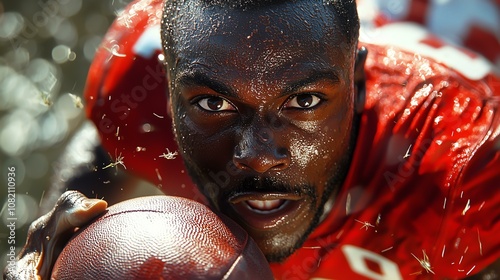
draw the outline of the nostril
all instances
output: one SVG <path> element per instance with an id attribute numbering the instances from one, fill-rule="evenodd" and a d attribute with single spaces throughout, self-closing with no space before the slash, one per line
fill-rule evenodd
<path id="1" fill-rule="evenodd" d="M 246 171 L 252 170 L 252 168 L 248 165 L 243 162 L 240 158 L 233 158 L 233 163 L 237 169 L 241 170 Z"/>
<path id="2" fill-rule="evenodd" d="M 288 149 L 281 147 L 283 148 L 278 148 L 276 151 L 276 156 L 275 154 L 276 160 L 275 164 L 272 168 L 276 170 L 283 170 L 287 168 L 290 164 L 290 156 L 288 152 Z"/>
<path id="3" fill-rule="evenodd" d="M 286 169 L 288 166 L 288 164 L 284 163 L 280 163 L 276 165 L 275 165 L 270 169 L 274 170 L 279 171 Z"/>

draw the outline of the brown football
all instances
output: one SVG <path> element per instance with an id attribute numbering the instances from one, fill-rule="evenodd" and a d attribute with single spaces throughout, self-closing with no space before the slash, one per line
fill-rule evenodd
<path id="1" fill-rule="evenodd" d="M 168 196 L 151 196 L 128 200 L 111 206 L 104 214 L 75 234 L 62 251 L 55 264 L 52 273 L 52 279 L 239 279 L 273 279 L 268 263 L 256 244 L 244 230 L 227 217 L 219 217 L 203 204 L 184 198 Z"/>

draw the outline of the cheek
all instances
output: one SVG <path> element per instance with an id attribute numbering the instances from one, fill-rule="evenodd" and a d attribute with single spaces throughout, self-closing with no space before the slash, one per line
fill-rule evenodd
<path id="1" fill-rule="evenodd" d="M 353 118 L 354 114 L 352 110 L 347 111 L 348 107 L 345 108 L 340 114 L 332 115 L 322 128 L 322 135 L 321 137 L 325 140 L 323 146 L 328 156 L 334 159 L 341 157 L 347 150 L 351 136 L 352 129 L 353 123 Z"/>
<path id="2" fill-rule="evenodd" d="M 338 114 L 330 116 L 327 120 L 315 124 L 316 130 L 301 135 L 298 133 L 291 134 L 290 152 L 298 169 L 302 171 L 304 175 L 307 174 L 307 178 L 319 180 L 323 183 L 327 180 L 335 166 L 341 164 L 344 157 L 344 153 L 348 150 L 350 136 L 352 128 L 352 117 L 346 113 L 340 112 Z"/>
<path id="3" fill-rule="evenodd" d="M 199 144 L 199 137 L 194 130 L 191 129 L 191 127 L 188 120 L 187 122 L 185 117 L 174 117 L 174 125 L 176 138 L 178 145 L 181 150 L 184 159 L 191 160 L 191 159 L 195 153 L 194 147 L 197 147 Z"/>
<path id="4" fill-rule="evenodd" d="M 177 142 L 178 142 L 185 160 L 203 170 L 208 170 L 217 169 L 219 165 L 224 165 L 226 161 L 231 158 L 233 149 L 230 135 L 215 124 L 203 122 L 192 118 L 189 113 L 184 110 L 178 110 L 174 123 L 175 123 Z"/>
<path id="5" fill-rule="evenodd" d="M 184 159 L 190 160 L 196 152 L 194 148 L 200 146 L 199 140 L 203 138 L 199 134 L 199 129 L 196 127 L 194 122 L 188 117 L 185 105 L 181 103 L 177 102 L 178 105 L 174 107 L 173 121 L 176 139 L 183 155 Z"/>
<path id="6" fill-rule="evenodd" d="M 322 149 L 321 144 L 317 142 L 313 142 L 306 140 L 302 140 L 298 137 L 293 137 L 290 146 L 290 152 L 291 156 L 295 159 L 295 162 L 298 166 L 298 168 L 303 169 L 314 167 L 317 163 L 319 155 Z"/>

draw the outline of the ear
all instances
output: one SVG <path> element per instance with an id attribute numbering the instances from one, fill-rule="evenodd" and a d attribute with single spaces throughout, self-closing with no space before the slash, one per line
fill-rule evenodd
<path id="1" fill-rule="evenodd" d="M 171 104 L 172 104 L 170 91 L 169 90 L 167 86 L 167 114 L 170 118 L 171 120 L 172 118 L 173 117 Z"/>
<path id="2" fill-rule="evenodd" d="M 364 67 L 368 51 L 364 46 L 361 46 L 356 53 L 354 69 L 354 75 L 355 97 L 355 107 L 358 114 L 362 113 L 364 109 L 366 97 L 366 79 Z"/>
<path id="3" fill-rule="evenodd" d="M 169 66 L 167 61 L 166 58 L 165 53 L 160 54 L 162 55 L 158 55 L 158 62 L 163 68 L 163 72 L 165 75 L 166 79 L 165 83 L 166 87 L 165 86 L 166 102 L 167 114 L 172 120 L 173 113 L 172 115 L 172 110 L 171 103 L 172 105 L 171 89 L 170 91 L 171 85 L 170 83 L 171 79 L 171 74 L 169 70 Z"/>
<path id="4" fill-rule="evenodd" d="M 166 89 L 165 89 L 167 97 L 167 102 L 166 107 L 167 105 L 167 112 L 168 116 L 172 119 L 173 116 L 172 111 L 172 100 L 171 87 L 170 80 L 171 82 L 170 72 L 167 67 L 166 68 L 165 66 L 166 78 Z M 166 64 L 164 65 L 166 66 Z"/>

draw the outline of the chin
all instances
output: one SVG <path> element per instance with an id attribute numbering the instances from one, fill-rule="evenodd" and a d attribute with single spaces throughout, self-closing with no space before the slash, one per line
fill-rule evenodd
<path id="1" fill-rule="evenodd" d="M 291 237 L 290 235 L 286 236 L 286 234 L 283 239 L 281 236 L 268 240 L 264 241 L 264 244 L 260 244 L 259 240 L 257 243 L 262 250 L 268 262 L 273 263 L 282 263 L 298 249 L 300 248 L 307 238 L 307 235 L 298 236 Z"/>

